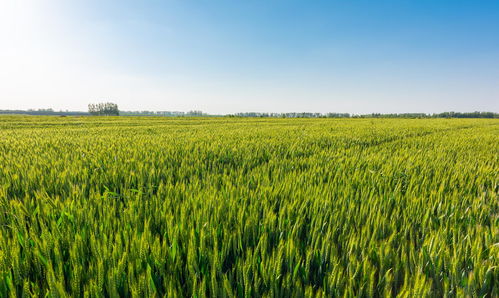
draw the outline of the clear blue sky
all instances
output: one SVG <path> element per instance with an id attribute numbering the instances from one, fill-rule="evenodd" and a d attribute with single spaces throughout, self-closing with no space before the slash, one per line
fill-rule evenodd
<path id="1" fill-rule="evenodd" d="M 202 110 L 210 113 L 257 112 L 288 112 L 292 111 L 368 113 L 465 111 L 484 110 L 499 112 L 499 1 L 429 1 L 271 1 L 183 1 L 3 0 L 0 6 L 0 100 L 0 108 L 44 108 L 85 110 L 88 103 L 108 100 L 118 103 L 121 110 Z"/>

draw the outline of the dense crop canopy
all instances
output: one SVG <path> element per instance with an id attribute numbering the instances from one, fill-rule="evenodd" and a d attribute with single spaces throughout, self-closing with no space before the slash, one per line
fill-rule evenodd
<path id="1" fill-rule="evenodd" d="M 498 202 L 499 120 L 399 119 L 293 119 L 73 117 L 41 117 L 1 116 L 0 121 L 0 297 L 21 295 L 90 297 L 149 296 L 227 297 L 354 296 L 400 295 L 404 297 L 441 296 L 491 296 L 499 294 L 499 206 Z"/>

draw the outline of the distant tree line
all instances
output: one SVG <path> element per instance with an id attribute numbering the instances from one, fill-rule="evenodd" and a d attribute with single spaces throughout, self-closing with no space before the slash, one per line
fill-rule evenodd
<path id="1" fill-rule="evenodd" d="M 250 112 L 246 113 L 239 113 L 228 115 L 230 117 L 259 117 L 282 118 L 499 118 L 499 114 L 491 112 L 472 112 L 468 113 L 452 112 L 437 113 L 433 114 L 419 113 L 408 113 L 388 114 L 374 113 L 370 114 L 352 115 L 348 113 L 265 113 Z"/>
<path id="2" fill-rule="evenodd" d="M 204 113 L 201 111 L 197 110 L 193 110 L 193 111 L 184 112 L 178 111 L 120 111 L 120 115 L 127 116 L 152 116 L 173 117 L 196 116 L 222 116 L 220 115 L 213 115 Z"/>
<path id="3" fill-rule="evenodd" d="M 432 117 L 445 118 L 499 118 L 499 114 L 498 113 L 488 112 L 480 112 L 476 111 L 476 112 L 465 113 L 455 112 L 446 112 L 438 114 L 433 114 Z"/>
<path id="4" fill-rule="evenodd" d="M 222 115 L 208 114 L 198 110 L 186 112 L 176 111 L 119 111 L 117 104 L 109 103 L 102 103 L 100 104 L 89 104 L 89 112 L 71 111 L 55 111 L 51 109 L 7 110 L 0 110 L 0 114 L 14 114 L 37 115 L 71 116 L 106 115 L 139 116 L 181 117 L 219 117 L 223 116 L 230 117 L 250 117 L 273 118 L 495 118 L 499 118 L 499 114 L 492 112 L 470 112 L 466 113 L 456 112 L 447 112 L 430 114 L 424 113 L 403 113 L 385 114 L 377 113 L 367 114 L 331 113 L 266 113 L 250 112 Z"/>
<path id="5" fill-rule="evenodd" d="M 108 102 L 108 103 L 89 104 L 88 107 L 88 111 L 90 115 L 99 116 L 119 116 L 119 111 L 118 106 L 117 104 Z"/>
<path id="6" fill-rule="evenodd" d="M 357 118 L 430 118 L 434 116 L 429 114 L 423 113 L 405 113 L 395 114 L 397 113 L 389 114 L 374 113 L 370 114 L 367 114 L 355 115 L 352 117 Z"/>
<path id="7" fill-rule="evenodd" d="M 232 117 L 257 117 L 268 118 L 266 117 L 273 118 L 349 118 L 351 114 L 345 113 L 325 113 L 327 114 L 319 113 L 312 113 L 304 112 L 298 113 L 294 112 L 290 113 L 267 113 L 249 112 L 244 113 L 239 113 L 227 115 L 227 116 Z"/>
<path id="8" fill-rule="evenodd" d="M 86 112 L 76 111 L 55 111 L 52 109 L 29 109 L 27 110 L 0 110 L 0 114 L 13 114 L 34 115 L 38 115 L 57 116 L 83 116 L 90 115 Z"/>
<path id="9" fill-rule="evenodd" d="M 377 113 L 361 115 L 356 115 L 353 117 L 368 118 L 499 118 L 499 114 L 492 112 L 481 112 L 475 111 L 477 112 L 460 113 L 462 112 L 447 112 L 430 114 L 422 113 L 411 113 L 389 114 L 385 114 Z"/>

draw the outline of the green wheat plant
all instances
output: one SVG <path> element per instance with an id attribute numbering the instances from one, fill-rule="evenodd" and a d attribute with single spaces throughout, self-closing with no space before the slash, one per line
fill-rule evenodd
<path id="1" fill-rule="evenodd" d="M 246 118 L 48 117 L 2 116 L 0 120 L 0 297 L 394 297 L 497 297 L 499 293 L 499 121 L 495 119 L 288 119 Z"/>

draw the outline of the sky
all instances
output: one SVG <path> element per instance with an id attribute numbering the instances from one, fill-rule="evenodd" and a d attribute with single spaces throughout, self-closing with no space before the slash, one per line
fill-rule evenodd
<path id="1" fill-rule="evenodd" d="M 309 112 L 388 113 L 461 111 L 499 111 L 499 1 L 423 0 L 282 1 L 278 0 L 255 1 L 181 0 L 148 1 L 114 0 L 0 0 L 0 109 L 52 108 L 56 110 L 86 110 L 89 103 L 112 101 L 122 110 L 183 111 L 196 110 L 214 114 L 245 112 Z"/>

